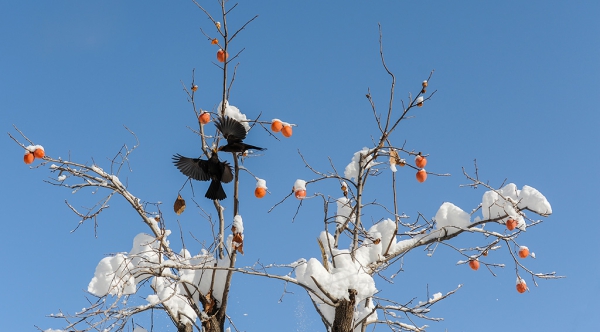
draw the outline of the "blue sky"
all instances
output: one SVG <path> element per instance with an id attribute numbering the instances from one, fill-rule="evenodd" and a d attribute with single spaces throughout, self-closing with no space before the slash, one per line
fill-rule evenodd
<path id="1" fill-rule="evenodd" d="M 567 279 L 541 282 L 524 295 L 514 291 L 514 269 L 505 252 L 492 260 L 508 264 L 494 276 L 482 269 L 476 272 L 455 264 L 461 257 L 449 248 L 440 247 L 432 257 L 417 249 L 404 260 L 403 271 L 392 286 L 378 283 L 386 296 L 403 302 L 426 299 L 428 292 L 448 292 L 459 284 L 465 285 L 456 295 L 433 307 L 432 316 L 446 318 L 441 323 L 429 322 L 432 331 L 591 330 L 600 328 L 596 296 L 600 295 L 596 210 L 599 201 L 598 108 L 600 101 L 600 27 L 597 22 L 600 5 L 592 1 L 548 2 L 446 2 L 440 1 L 359 3 L 282 1 L 242 1 L 227 19 L 232 29 L 256 15 L 260 15 L 232 42 L 232 53 L 243 48 L 230 101 L 249 117 L 278 118 L 297 124 L 292 138 L 275 140 L 262 130 L 253 130 L 247 142 L 269 148 L 261 157 L 248 159 L 245 164 L 255 175 L 265 178 L 272 194 L 261 200 L 253 199 L 254 179 L 242 178 L 242 212 L 246 228 L 245 256 L 240 259 L 239 266 L 262 263 L 286 263 L 319 255 L 315 239 L 322 229 L 322 202 L 307 200 L 293 224 L 297 201 L 287 201 L 270 213 L 266 212 L 286 195 L 296 178 L 316 178 L 302 163 L 299 150 L 316 169 L 329 170 L 329 156 L 339 171 L 345 167 L 357 150 L 369 145 L 377 130 L 365 94 L 369 88 L 380 111 L 387 106 L 390 80 L 379 62 L 378 23 L 382 25 L 386 63 L 396 75 L 396 108 L 435 69 L 430 88 L 436 95 L 394 134 L 393 141 L 429 155 L 428 171 L 453 174 L 447 178 L 432 177 L 418 185 L 412 171 L 399 174 L 401 210 L 415 218 L 419 212 L 431 219 L 441 204 L 448 200 L 468 211 L 479 204 L 483 191 L 458 187 L 466 182 L 460 167 L 472 171 L 473 159 L 477 159 L 480 177 L 497 187 L 505 180 L 539 189 L 551 203 L 555 214 L 519 238 L 538 256 L 527 265 L 538 272 L 555 271 Z M 171 204 L 184 180 L 171 162 L 172 154 L 199 155 L 199 140 L 187 127 L 195 127 L 195 117 L 180 84 L 189 85 L 195 67 L 200 107 L 211 110 L 220 100 L 220 70 L 214 65 L 216 48 L 199 32 L 213 27 L 193 2 L 50 1 L 0 3 L 0 108 L 3 130 L 15 134 L 13 123 L 52 156 L 106 165 L 122 146 L 136 143 L 122 125 L 134 131 L 141 142 L 131 159 L 132 172 L 125 175 L 132 193 L 149 202 L 162 201 L 168 225 L 177 230 L 177 220 L 201 239 L 210 236 L 191 204 L 180 218 L 171 212 Z M 131 250 L 133 236 L 146 230 L 120 199 L 112 200 L 111 208 L 98 219 L 97 238 L 90 222 L 71 233 L 78 221 L 63 202 L 67 199 L 78 206 L 89 206 L 100 198 L 87 194 L 72 195 L 69 191 L 43 182 L 51 175 L 46 169 L 31 169 L 22 163 L 22 149 L 6 136 L 0 143 L 4 158 L 0 180 L 4 226 L 1 330 L 31 331 L 60 326 L 60 322 L 44 317 L 59 310 L 73 313 L 86 305 L 85 290 L 99 260 L 111 253 Z M 236 275 L 230 312 L 240 330 L 322 330 L 322 325 L 303 291 L 292 286 L 281 304 L 282 283 Z M 481 244 L 482 239 L 470 234 L 451 243 L 460 247 Z M 331 196 L 340 195 L 337 182 L 312 188 Z M 217 15 L 217 1 L 208 1 L 205 8 Z M 195 201 L 210 208 L 210 203 L 199 194 Z M 379 211 L 373 211 L 373 221 L 382 217 Z M 373 188 L 369 198 L 381 197 Z M 203 184 L 195 185 L 197 192 L 203 192 Z"/>

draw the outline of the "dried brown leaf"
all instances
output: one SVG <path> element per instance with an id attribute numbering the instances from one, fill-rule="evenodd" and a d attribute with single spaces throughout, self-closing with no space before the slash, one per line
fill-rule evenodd
<path id="1" fill-rule="evenodd" d="M 186 206 L 185 201 L 181 196 L 179 193 L 178 196 L 174 204 L 174 212 L 178 215 L 180 215 L 185 210 Z"/>

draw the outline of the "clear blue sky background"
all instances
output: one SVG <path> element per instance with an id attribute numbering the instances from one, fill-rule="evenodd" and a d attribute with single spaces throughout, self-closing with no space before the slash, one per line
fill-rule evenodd
<path id="1" fill-rule="evenodd" d="M 433 307 L 432 316 L 446 318 L 441 323 L 429 322 L 432 331 L 522 331 L 597 330 L 600 326 L 598 247 L 599 162 L 600 46 L 599 3 L 592 1 L 548 2 L 544 1 L 462 2 L 434 1 L 322 2 L 290 1 L 242 1 L 227 19 L 233 30 L 258 13 L 259 17 L 231 45 L 233 52 L 243 48 L 230 102 L 250 117 L 279 118 L 297 124 L 293 138 L 277 141 L 262 130 L 251 131 L 248 142 L 269 148 L 262 157 L 247 160 L 245 165 L 256 175 L 265 178 L 272 194 L 261 200 L 253 199 L 254 179 L 242 177 L 242 213 L 246 226 L 246 255 L 239 260 L 240 266 L 262 263 L 289 263 L 301 257 L 319 257 L 315 239 L 322 228 L 322 203 L 318 200 L 306 200 L 295 222 L 291 223 L 298 201 L 287 201 L 267 215 L 266 211 L 286 195 L 296 178 L 316 178 L 303 165 L 297 149 L 319 170 L 329 170 L 328 156 L 341 171 L 356 151 L 371 144 L 371 135 L 378 134 L 365 95 L 369 87 L 380 111 L 386 108 L 390 81 L 380 64 L 377 22 L 382 24 L 387 64 L 396 75 L 396 108 L 435 69 L 429 90 L 437 94 L 394 134 L 393 143 L 430 154 L 428 171 L 453 174 L 448 178 L 430 177 L 423 185 L 414 181 L 413 171 L 399 170 L 401 210 L 415 219 L 419 212 L 431 219 L 443 201 L 450 201 L 468 211 L 477 206 L 484 191 L 463 188 L 462 166 L 470 170 L 476 157 L 481 177 L 497 187 L 506 179 L 521 187 L 527 183 L 545 193 L 555 212 L 539 227 L 531 228 L 519 240 L 538 256 L 525 262 L 536 272 L 555 271 L 567 279 L 529 283 L 532 292 L 518 294 L 514 288 L 514 267 L 504 250 L 489 256 L 490 262 L 507 262 L 494 278 L 485 268 L 475 272 L 455 263 L 462 257 L 449 248 L 439 247 L 432 258 L 417 249 L 404 260 L 404 270 L 391 286 L 378 281 L 383 296 L 405 302 L 464 285 L 456 295 Z M 168 227 L 177 231 L 177 220 L 200 240 L 210 236 L 185 189 L 189 209 L 178 218 L 170 207 L 184 179 L 171 163 L 171 154 L 199 155 L 198 139 L 186 126 L 196 127 L 194 115 L 180 84 L 190 85 L 192 68 L 196 68 L 199 106 L 210 110 L 220 102 L 220 71 L 213 63 L 216 50 L 198 30 L 212 31 L 212 25 L 191 1 L 147 2 L 4 1 L 0 5 L 0 109 L 2 130 L 15 134 L 13 123 L 51 155 L 91 163 L 91 157 L 104 168 L 123 144 L 135 144 L 123 125 L 134 131 L 142 142 L 130 159 L 133 172 L 122 175 L 133 194 L 149 202 L 162 201 Z M 98 262 L 107 254 L 130 250 L 134 235 L 146 229 L 118 197 L 98 220 L 97 239 L 89 222 L 71 234 L 78 221 L 63 202 L 67 199 L 77 206 L 89 206 L 101 198 L 87 193 L 72 195 L 68 190 L 42 183 L 51 175 L 46 169 L 30 170 L 22 161 L 22 151 L 7 135 L 0 142 L 3 157 L 0 198 L 3 216 L 0 331 L 25 331 L 60 327 L 63 322 L 44 317 L 59 310 L 72 313 L 87 305 L 84 292 Z M 284 285 L 276 281 L 236 275 L 230 312 L 238 328 L 247 331 L 307 331 L 324 330 L 305 293 L 294 286 L 279 304 Z M 308 192 L 340 196 L 337 182 L 311 187 Z M 480 237 L 467 235 L 450 243 L 466 247 L 487 243 Z M 210 210 L 212 204 L 202 197 L 205 185 L 198 184 L 196 201 Z M 173 331 L 164 320 L 155 326 L 155 331 Z M 217 16 L 217 1 L 206 1 L 206 8 Z M 387 217 L 381 210 L 371 210 L 368 219 Z M 367 198 L 385 197 L 372 188 Z M 184 234 L 188 246 L 196 245 L 188 232 Z M 178 232 L 170 239 L 178 249 Z"/>

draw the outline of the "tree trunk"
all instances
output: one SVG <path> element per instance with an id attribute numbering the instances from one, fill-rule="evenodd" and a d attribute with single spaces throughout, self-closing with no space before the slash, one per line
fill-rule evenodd
<path id="1" fill-rule="evenodd" d="M 349 300 L 343 299 L 338 302 L 338 305 L 335 310 L 335 314 L 334 321 L 332 327 L 332 332 L 352 332 L 354 312 L 354 307 L 356 303 L 356 297 L 357 291 L 353 289 L 348 289 L 349 296 Z"/>
<path id="2" fill-rule="evenodd" d="M 204 331 L 209 332 L 221 332 L 223 331 L 224 321 L 220 323 L 217 319 L 215 315 L 213 315 L 207 320 L 202 323 L 202 324 Z"/>
<path id="3" fill-rule="evenodd" d="M 188 324 L 179 324 L 178 328 L 178 332 L 193 332 L 193 325 L 190 323 L 186 323 Z"/>

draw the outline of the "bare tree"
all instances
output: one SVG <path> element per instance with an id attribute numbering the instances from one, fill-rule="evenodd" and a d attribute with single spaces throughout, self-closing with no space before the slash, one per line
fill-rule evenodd
<path id="1" fill-rule="evenodd" d="M 436 92 L 428 93 L 433 71 L 419 84 L 417 92 L 401 103 L 398 112 L 394 107 L 396 78 L 386 65 L 380 27 L 379 40 L 382 66 L 391 79 L 389 98 L 383 112 L 378 111 L 369 90 L 366 95 L 378 131 L 371 147 L 357 151 L 341 173 L 331 161 L 331 171 L 320 171 L 311 166 L 304 156 L 299 155 L 316 178 L 296 181 L 294 188 L 281 202 L 294 198 L 300 199 L 297 212 L 307 198 L 323 200 L 323 231 L 317 238 L 322 257 L 297 260 L 293 263 L 267 266 L 257 263 L 251 267 L 236 267 L 237 253 L 243 253 L 243 222 L 239 212 L 239 191 L 240 172 L 246 172 L 257 181 L 257 187 L 265 189 L 264 181 L 239 162 L 253 152 L 243 148 L 233 151 L 233 212 L 226 216 L 219 200 L 213 200 L 214 212 L 202 211 L 214 236 L 192 256 L 181 237 L 182 250 L 176 251 L 170 239 L 172 232 L 166 228 L 160 203 L 147 203 L 118 179 L 122 171 L 129 168 L 129 156 L 137 147 L 137 136 L 134 147 L 123 146 L 104 170 L 96 162 L 84 163 L 38 154 L 42 162 L 34 168 L 47 167 L 56 177 L 48 183 L 77 192 L 87 190 L 106 193 L 94 206 L 82 212 L 66 200 L 66 204 L 80 219 L 78 226 L 86 222 L 98 223 L 98 218 L 114 196 L 121 196 L 138 215 L 147 232 L 136 235 L 131 252 L 111 255 L 100 262 L 88 289 L 96 298 L 85 309 L 73 314 L 60 313 L 56 317 L 65 321 L 64 331 L 124 331 L 136 315 L 157 309 L 163 311 L 180 332 L 202 331 L 219 332 L 225 329 L 233 273 L 270 278 L 298 286 L 307 292 L 327 331 L 339 332 L 364 331 L 371 325 L 383 325 L 391 330 L 424 331 L 427 325 L 418 326 L 414 320 L 440 320 L 429 316 L 431 306 L 455 293 L 459 287 L 416 304 L 376 293 L 375 283 L 386 279 L 383 272 L 393 267 L 413 249 L 444 245 L 456 251 L 464 258 L 458 264 L 468 264 L 475 269 L 482 263 L 490 270 L 505 265 L 479 261 L 491 251 L 506 249 L 513 259 L 519 291 L 526 290 L 525 275 L 532 280 L 558 278 L 554 273 L 537 273 L 527 268 L 516 257 L 528 252 L 518 244 L 518 237 L 526 228 L 539 225 L 542 221 L 530 218 L 529 213 L 545 217 L 552 213 L 550 205 L 542 194 L 527 185 L 519 189 L 512 183 L 497 189 L 480 180 L 476 162 L 473 176 L 463 169 L 469 187 L 486 189 L 481 203 L 468 213 L 451 203 L 444 203 L 432 221 L 420 215 L 415 220 L 399 212 L 398 185 L 396 179 L 397 167 L 414 170 L 418 181 L 424 181 L 428 176 L 449 176 L 424 170 L 428 155 L 395 143 L 399 140 L 393 134 L 415 109 L 429 102 Z M 231 118 L 243 125 L 246 133 L 256 127 L 274 131 L 291 130 L 293 124 L 248 118 L 228 102 L 235 77 L 235 67 L 230 77 L 230 67 L 244 49 L 229 57 L 230 44 L 257 16 L 253 17 L 232 33 L 228 29 L 227 14 L 237 6 L 227 9 L 225 0 L 219 0 L 221 10 L 218 20 L 194 0 L 195 5 L 213 22 L 210 31 L 201 30 L 207 39 L 219 48 L 217 65 L 223 70 L 221 104 L 211 113 L 198 108 L 194 71 L 190 85 L 182 83 L 198 123 L 198 129 L 192 129 L 201 141 L 202 155 L 196 159 L 205 162 L 217 154 L 221 139 L 231 140 L 225 130 L 212 131 L 206 126 L 211 116 L 219 120 Z M 364 198 L 373 177 L 390 176 L 391 207 Z M 307 186 L 322 181 L 336 181 L 340 187 L 340 198 L 332 198 L 332 193 L 318 193 L 306 197 Z M 466 233 L 482 234 L 481 243 L 469 248 L 456 248 L 449 240 Z M 8 135 L 29 154 L 40 149 L 16 127 L 23 139 Z M 181 178 L 184 183 L 175 201 L 174 211 L 180 215 L 186 208 L 183 190 L 192 180 Z M 368 216 L 378 222 L 366 227 L 367 207 L 376 207 L 378 212 Z M 142 296 L 147 302 L 132 305 L 132 295 Z M 508 231 L 499 231 L 496 224 L 508 227 Z M 470 220 L 478 211 L 484 217 Z M 399 321 L 400 315 L 406 317 L 408 322 Z"/>

